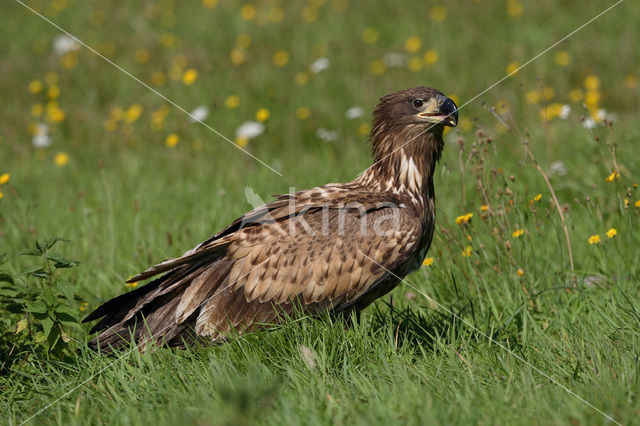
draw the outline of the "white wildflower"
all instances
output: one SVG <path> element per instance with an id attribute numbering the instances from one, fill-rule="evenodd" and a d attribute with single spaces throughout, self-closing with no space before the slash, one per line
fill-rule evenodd
<path id="1" fill-rule="evenodd" d="M 51 145 L 51 138 L 49 135 L 49 126 L 44 123 L 38 123 L 36 126 L 32 141 L 33 146 L 37 148 L 43 148 L 47 147 Z"/>
<path id="2" fill-rule="evenodd" d="M 567 119 L 570 113 L 571 109 L 570 105 L 566 104 L 565 104 L 561 107 L 560 111 L 559 116 L 561 119 Z"/>
<path id="3" fill-rule="evenodd" d="M 75 39 L 66 34 L 59 34 L 54 37 L 53 42 L 53 48 L 55 52 L 59 55 L 63 55 L 70 52 L 79 50 L 81 46 Z"/>
<path id="4" fill-rule="evenodd" d="M 320 128 L 316 131 L 315 135 L 320 139 L 326 142 L 332 142 L 337 140 L 337 133 L 334 131 L 324 128 Z"/>
<path id="5" fill-rule="evenodd" d="M 582 123 L 583 127 L 589 129 L 590 129 L 594 128 L 596 124 L 594 120 L 590 117 L 589 117 L 585 119 L 584 120 Z"/>
<path id="6" fill-rule="evenodd" d="M 348 109 L 345 114 L 346 118 L 351 120 L 362 117 L 364 114 L 364 109 L 360 107 L 355 106 Z"/>
<path id="7" fill-rule="evenodd" d="M 197 107 L 190 113 L 189 121 L 192 122 L 198 122 L 203 121 L 207 118 L 209 114 L 209 110 L 207 106 L 202 105 Z"/>
<path id="8" fill-rule="evenodd" d="M 310 68 L 309 68 L 312 73 L 316 74 L 327 69 L 330 65 L 330 61 L 329 59 L 325 57 L 321 57 L 313 62 L 310 66 Z"/>
<path id="9" fill-rule="evenodd" d="M 553 175 L 562 176 L 566 175 L 568 172 L 568 170 L 565 164 L 561 161 L 555 161 L 550 165 L 549 174 Z"/>
<path id="10" fill-rule="evenodd" d="M 265 128 L 264 124 L 259 122 L 253 121 L 247 121 L 239 126 L 236 130 L 236 139 L 251 139 L 256 137 L 263 133 Z"/>

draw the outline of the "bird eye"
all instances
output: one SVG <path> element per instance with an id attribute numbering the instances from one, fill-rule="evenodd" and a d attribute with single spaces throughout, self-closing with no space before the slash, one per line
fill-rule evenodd
<path id="1" fill-rule="evenodd" d="M 413 102 L 413 106 L 416 108 L 421 108 L 423 105 L 423 101 L 420 99 L 414 99 Z"/>

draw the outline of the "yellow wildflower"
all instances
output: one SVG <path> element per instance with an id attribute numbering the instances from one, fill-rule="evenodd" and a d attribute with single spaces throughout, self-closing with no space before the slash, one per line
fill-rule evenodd
<path id="1" fill-rule="evenodd" d="M 66 54 L 62 57 L 62 64 L 64 67 L 68 69 L 72 68 L 77 65 L 78 62 L 77 57 L 77 53 L 75 52 L 71 52 Z"/>
<path id="2" fill-rule="evenodd" d="M 131 123 L 137 120 L 141 114 L 142 112 L 142 108 L 139 104 L 135 103 L 134 102 L 127 110 L 124 114 L 124 120 L 129 123 Z"/>
<path id="3" fill-rule="evenodd" d="M 510 17 L 515 18 L 516 18 L 522 15 L 523 11 L 523 4 L 516 0 L 508 0 L 507 5 L 507 13 Z"/>
<path id="4" fill-rule="evenodd" d="M 0 185 L 3 185 L 9 182 L 10 178 L 10 174 L 8 173 L 2 173 L 4 174 L 0 175 Z"/>
<path id="5" fill-rule="evenodd" d="M 242 6 L 241 11 L 240 9 L 241 17 L 245 20 L 250 21 L 256 18 L 256 8 L 252 5 L 247 4 Z"/>
<path id="6" fill-rule="evenodd" d="M 383 61 L 381 60 L 375 60 L 370 63 L 369 69 L 370 67 L 370 72 L 374 75 L 380 75 L 384 73 L 386 69 L 386 67 Z"/>
<path id="7" fill-rule="evenodd" d="M 198 74 L 196 70 L 192 68 L 188 68 L 184 73 L 182 77 L 183 83 L 186 85 L 190 85 L 194 83 L 198 76 Z"/>
<path id="8" fill-rule="evenodd" d="M 542 108 L 539 112 L 540 120 L 551 120 L 559 116 L 561 112 L 562 108 L 562 104 L 554 103 Z"/>
<path id="9" fill-rule="evenodd" d="M 629 204 L 629 198 L 624 198 L 624 207 L 627 208 L 628 208 Z"/>
<path id="10" fill-rule="evenodd" d="M 63 152 L 60 152 L 56 154 L 54 158 L 54 162 L 56 165 L 61 167 L 67 164 L 69 160 L 69 155 Z"/>
<path id="11" fill-rule="evenodd" d="M 466 246 L 462 252 L 462 256 L 465 257 L 470 257 L 473 249 L 471 246 Z"/>
<path id="12" fill-rule="evenodd" d="M 596 90 L 588 90 L 585 96 L 584 97 L 584 101 L 586 105 L 589 109 L 597 109 L 601 96 L 600 92 Z"/>
<path id="13" fill-rule="evenodd" d="M 515 74 L 517 73 L 520 66 L 519 63 L 515 62 L 510 62 L 512 63 L 509 63 L 506 69 L 507 74 L 510 75 Z"/>
<path id="14" fill-rule="evenodd" d="M 0 199 L 4 198 L 3 197 L 3 194 L 0 190 Z"/>
<path id="15" fill-rule="evenodd" d="M 43 85 L 41 81 L 39 80 L 33 80 L 29 83 L 28 87 L 28 91 L 32 94 L 36 94 L 42 91 Z"/>
<path id="16" fill-rule="evenodd" d="M 409 61 L 408 63 L 408 67 L 410 71 L 416 72 L 422 69 L 423 65 L 422 60 L 417 56 L 412 56 Z"/>
<path id="17" fill-rule="evenodd" d="M 551 100 L 555 96 L 555 92 L 553 88 L 549 87 L 544 87 L 542 92 L 545 99 L 546 100 Z"/>
<path id="18" fill-rule="evenodd" d="M 295 79 L 295 83 L 300 86 L 304 85 L 308 82 L 309 78 L 309 74 L 306 72 L 300 72 L 296 74 Z"/>
<path id="19" fill-rule="evenodd" d="M 473 122 L 472 121 L 469 117 L 465 116 L 464 117 L 460 119 L 459 125 L 462 130 L 467 131 L 471 130 L 473 126 Z"/>
<path id="20" fill-rule="evenodd" d="M 469 213 L 459 216 L 455 219 L 455 223 L 459 225 L 466 224 L 470 221 L 473 215 L 473 213 Z"/>
<path id="21" fill-rule="evenodd" d="M 588 238 L 588 243 L 591 244 L 599 244 L 601 239 L 600 240 L 600 236 L 598 234 L 594 234 Z"/>
<path id="22" fill-rule="evenodd" d="M 579 102 L 583 99 L 584 95 L 582 90 L 580 89 L 574 89 L 570 91 L 568 96 L 570 101 L 574 103 Z"/>
<path id="23" fill-rule="evenodd" d="M 260 108 L 256 113 L 256 120 L 260 122 L 264 122 L 269 118 L 270 114 L 269 110 L 265 108 Z"/>
<path id="24" fill-rule="evenodd" d="M 600 85 L 600 80 L 597 76 L 593 75 L 590 75 L 584 79 L 584 87 L 588 90 L 592 90 L 594 91 L 599 89 Z"/>
<path id="25" fill-rule="evenodd" d="M 636 201 L 635 206 L 635 207 L 640 208 L 640 199 Z"/>
<path id="26" fill-rule="evenodd" d="M 612 238 L 616 236 L 617 234 L 617 230 L 614 228 L 610 228 L 606 233 L 606 234 L 608 238 Z"/>
<path id="27" fill-rule="evenodd" d="M 282 67 L 286 66 L 289 61 L 290 57 L 289 53 L 287 51 L 283 50 L 278 50 L 273 56 L 273 60 L 274 64 L 278 67 Z"/>
<path id="28" fill-rule="evenodd" d="M 529 103 L 535 104 L 539 102 L 541 98 L 541 92 L 537 90 L 532 90 L 528 92 L 526 96 Z"/>
<path id="29" fill-rule="evenodd" d="M 227 109 L 233 109 L 239 106 L 240 102 L 240 98 L 236 95 L 229 95 L 225 100 L 225 105 Z"/>
<path id="30" fill-rule="evenodd" d="M 240 147 L 244 147 L 248 144 L 249 140 L 248 138 L 244 137 L 240 137 L 235 140 L 236 145 L 237 145 Z"/>
<path id="31" fill-rule="evenodd" d="M 489 208 L 489 206 L 487 205 L 483 205 L 480 207 L 481 211 L 487 211 Z"/>
<path id="32" fill-rule="evenodd" d="M 418 51 L 420 48 L 422 43 L 420 38 L 416 36 L 413 36 L 406 40 L 405 45 L 405 50 L 410 53 L 414 53 Z"/>
<path id="33" fill-rule="evenodd" d="M 143 64 L 148 62 L 150 58 L 150 54 L 148 50 L 143 48 L 139 48 L 141 49 L 137 49 L 134 53 L 134 60 L 139 63 Z"/>
<path id="34" fill-rule="evenodd" d="M 57 103 L 53 102 L 47 103 L 46 114 L 47 118 L 50 122 L 57 123 L 63 121 L 66 115 L 64 111 L 58 107 Z"/>
<path id="35" fill-rule="evenodd" d="M 202 0 L 202 4 L 206 7 L 211 8 L 215 7 L 217 4 L 218 0 Z"/>
<path id="36" fill-rule="evenodd" d="M 569 65 L 570 61 L 570 57 L 568 53 L 564 51 L 561 51 L 556 53 L 554 57 L 555 61 L 556 64 L 562 67 Z"/>
<path id="37" fill-rule="evenodd" d="M 310 115 L 310 109 L 307 107 L 302 106 L 304 107 L 299 107 L 296 111 L 296 115 L 298 119 L 303 120 L 309 117 Z"/>
<path id="38" fill-rule="evenodd" d="M 539 194 L 534 197 L 534 201 L 539 202 L 541 199 L 542 198 L 542 194 Z"/>
<path id="39" fill-rule="evenodd" d="M 169 109 L 166 104 L 157 109 L 153 111 L 151 115 L 151 122 L 153 130 L 160 130 L 164 127 L 164 123 L 169 112 Z"/>
<path id="40" fill-rule="evenodd" d="M 160 41 L 163 46 L 168 48 L 173 46 L 175 44 L 176 40 L 176 36 L 170 33 L 166 32 L 160 36 Z"/>
<path id="41" fill-rule="evenodd" d="M 429 65 L 435 64 L 438 60 L 439 56 L 438 52 L 435 50 L 431 49 L 426 51 L 423 57 L 424 62 Z"/>
<path id="42" fill-rule="evenodd" d="M 137 281 L 135 282 L 126 282 L 125 285 L 126 287 L 131 288 L 136 288 L 138 286 L 138 282 Z"/>
<path id="43" fill-rule="evenodd" d="M 379 37 L 379 32 L 377 29 L 369 27 L 364 30 L 362 35 L 362 39 L 365 43 L 369 44 L 373 44 L 376 43 Z"/>
<path id="44" fill-rule="evenodd" d="M 524 234 L 524 229 L 517 229 L 512 233 L 512 237 L 517 238 Z"/>
<path id="45" fill-rule="evenodd" d="M 605 180 L 607 183 L 611 183 L 612 182 L 616 179 L 619 178 L 619 174 L 618 172 L 614 170 Z"/>
<path id="46" fill-rule="evenodd" d="M 520 277 L 522 277 L 525 273 L 523 269 L 519 268 L 517 270 L 517 275 Z"/>
<path id="47" fill-rule="evenodd" d="M 175 133 L 170 133 L 166 138 L 165 142 L 166 146 L 170 147 L 171 148 L 175 147 L 178 144 L 179 140 L 179 136 Z"/>
<path id="48" fill-rule="evenodd" d="M 362 136 L 365 136 L 369 134 L 370 130 L 370 126 L 368 123 L 362 122 L 358 127 L 358 134 Z"/>
<path id="49" fill-rule="evenodd" d="M 160 86 L 164 85 L 166 81 L 166 77 L 164 73 L 160 71 L 156 71 L 151 74 L 151 80 L 152 84 L 156 86 Z"/>
<path id="50" fill-rule="evenodd" d="M 437 22 L 441 22 L 445 20 L 447 16 L 447 10 L 443 6 L 439 5 L 433 7 L 430 11 L 430 17 L 432 21 Z"/>
<path id="51" fill-rule="evenodd" d="M 425 258 L 422 264 L 424 266 L 431 266 L 433 264 L 434 258 L 432 257 L 429 257 Z"/>
<path id="52" fill-rule="evenodd" d="M 231 61 L 235 66 L 242 64 L 245 60 L 245 51 L 239 48 L 235 48 L 231 50 L 230 57 Z"/>
<path id="53" fill-rule="evenodd" d="M 60 94 L 60 90 L 58 86 L 57 85 L 54 85 L 50 86 L 47 92 L 47 96 L 51 99 L 56 99 Z"/>

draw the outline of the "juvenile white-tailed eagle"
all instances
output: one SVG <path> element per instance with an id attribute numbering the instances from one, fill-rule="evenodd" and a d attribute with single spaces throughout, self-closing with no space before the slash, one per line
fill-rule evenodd
<path id="1" fill-rule="evenodd" d="M 89 344 L 106 352 L 124 345 L 133 339 L 137 344 L 152 339 L 155 343 L 181 347 L 195 341 L 222 340 L 232 334 L 245 332 L 278 322 L 281 318 L 305 314 L 358 312 L 394 288 L 402 277 L 420 266 L 431 243 L 435 225 L 434 167 L 442 152 L 444 126 L 456 126 L 458 117 L 456 104 L 439 91 L 428 87 L 416 87 L 382 97 L 375 109 L 370 137 L 374 164 L 352 182 L 330 184 L 286 195 L 239 218 L 228 227 L 178 258 L 167 260 L 131 278 L 130 283 L 163 274 L 144 286 L 110 300 L 96 309 L 84 322 L 102 318 L 91 330 L 99 333 Z"/>

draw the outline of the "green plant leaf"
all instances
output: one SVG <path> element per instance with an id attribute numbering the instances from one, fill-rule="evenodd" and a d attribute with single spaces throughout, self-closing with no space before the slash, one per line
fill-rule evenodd
<path id="1" fill-rule="evenodd" d="M 39 266 L 33 265 L 34 266 L 25 267 L 27 268 L 23 269 L 22 274 L 26 276 L 35 276 L 39 278 L 45 278 L 48 276 L 47 275 L 43 268 Z"/>
<path id="2" fill-rule="evenodd" d="M 37 332 L 34 337 L 34 341 L 37 343 L 40 343 L 46 340 L 47 338 L 47 336 L 42 332 Z"/>
<path id="3" fill-rule="evenodd" d="M 53 262 L 54 262 L 54 266 L 57 268 L 69 268 L 77 265 L 78 263 L 75 261 L 60 256 L 54 255 L 47 256 L 47 258 Z"/>
<path id="4" fill-rule="evenodd" d="M 19 321 L 18 321 L 16 330 L 15 334 L 19 334 L 28 327 L 28 320 L 25 318 L 24 318 Z"/>
<path id="5" fill-rule="evenodd" d="M 0 286 L 0 296 L 13 297 L 14 297 L 19 293 L 15 290 L 11 289 L 12 288 L 2 286 L 1 288 Z"/>
<path id="6" fill-rule="evenodd" d="M 8 273 L 4 272 L 0 272 L 0 282 L 8 282 L 6 283 L 14 284 L 14 280 L 12 275 Z"/>
<path id="7" fill-rule="evenodd" d="M 70 241 L 59 237 L 55 237 L 50 239 L 45 242 L 46 249 L 51 249 L 56 243 L 60 241 L 63 242 L 68 242 Z"/>
<path id="8" fill-rule="evenodd" d="M 28 306 L 24 310 L 24 311 L 33 313 L 37 313 L 44 314 L 47 312 L 48 308 L 46 304 L 43 301 L 39 300 L 34 302 Z"/>
<path id="9" fill-rule="evenodd" d="M 48 338 L 50 334 L 54 324 L 54 322 L 53 320 L 49 318 L 45 318 L 42 322 L 43 331 L 46 337 Z"/>
<path id="10" fill-rule="evenodd" d="M 74 285 L 69 284 L 59 283 L 56 285 L 58 289 L 67 300 L 72 301 L 74 300 L 76 290 Z"/>

